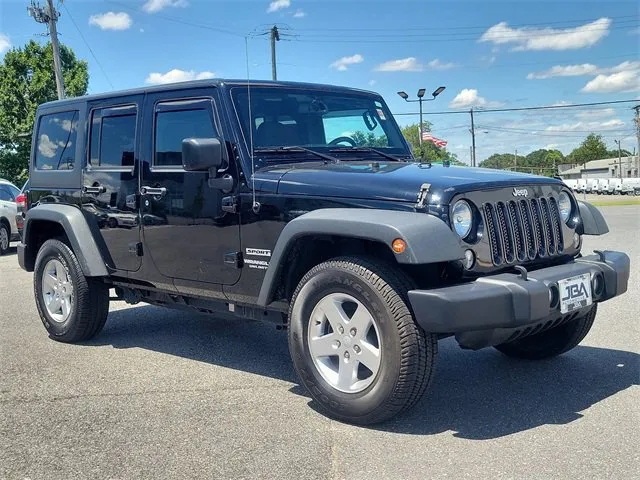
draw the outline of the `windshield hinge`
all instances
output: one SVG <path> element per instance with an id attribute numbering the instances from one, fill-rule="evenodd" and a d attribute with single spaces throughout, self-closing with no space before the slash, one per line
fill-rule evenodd
<path id="1" fill-rule="evenodd" d="M 423 183 L 420 189 L 417 196 L 417 201 L 416 208 L 424 208 L 427 201 L 429 190 L 431 185 L 427 183 Z"/>

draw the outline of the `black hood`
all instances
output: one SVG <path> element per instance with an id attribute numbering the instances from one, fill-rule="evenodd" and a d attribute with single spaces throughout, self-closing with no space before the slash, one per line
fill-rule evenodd
<path id="1" fill-rule="evenodd" d="M 261 190 L 266 190 L 285 195 L 304 195 L 325 197 L 369 199 L 415 203 L 423 184 L 429 184 L 429 203 L 447 204 L 453 195 L 476 190 L 487 190 L 512 186 L 559 184 L 560 180 L 547 177 L 491 169 L 422 164 L 398 162 L 378 163 L 360 161 L 358 162 L 342 162 L 334 164 L 312 163 L 301 163 L 263 168 L 256 172 L 256 186 Z"/>

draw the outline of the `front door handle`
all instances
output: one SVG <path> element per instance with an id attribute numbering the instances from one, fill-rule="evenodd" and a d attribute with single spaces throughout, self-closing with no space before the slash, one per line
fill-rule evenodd
<path id="1" fill-rule="evenodd" d="M 167 194 L 167 189 L 164 187 L 153 187 L 143 186 L 140 191 L 142 196 L 143 195 L 147 195 L 157 197 L 162 197 Z"/>
<path id="2" fill-rule="evenodd" d="M 103 193 L 106 192 L 106 187 L 102 186 L 84 186 L 83 189 L 84 193 L 97 194 Z"/>

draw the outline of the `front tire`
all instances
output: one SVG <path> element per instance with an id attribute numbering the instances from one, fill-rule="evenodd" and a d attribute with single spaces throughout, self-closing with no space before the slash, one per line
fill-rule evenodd
<path id="1" fill-rule="evenodd" d="M 10 232 L 9 228 L 6 223 L 5 224 L 3 220 L 0 224 L 0 255 L 6 254 L 9 249 L 10 241 Z"/>
<path id="2" fill-rule="evenodd" d="M 314 267 L 301 280 L 293 296 L 289 314 L 289 347 L 295 369 L 302 383 L 328 415 L 339 420 L 356 424 L 374 424 L 390 418 L 414 405 L 420 398 L 430 383 L 437 351 L 437 337 L 426 333 L 414 322 L 406 295 L 410 285 L 404 277 L 383 265 L 359 258 L 351 257 L 331 260 Z"/>
<path id="3" fill-rule="evenodd" d="M 107 285 L 98 278 L 85 277 L 73 251 L 62 241 L 52 239 L 44 242 L 37 255 L 34 271 L 34 291 L 37 308 L 44 326 L 52 339 L 62 342 L 72 343 L 90 339 L 102 330 L 107 318 L 109 305 L 109 294 Z"/>
<path id="4" fill-rule="evenodd" d="M 592 327 L 597 311 L 597 304 L 594 304 L 589 312 L 584 316 L 546 331 L 511 342 L 495 346 L 495 348 L 507 356 L 517 358 L 531 360 L 537 360 L 555 357 L 571 350 L 577 346 L 586 336 Z"/>

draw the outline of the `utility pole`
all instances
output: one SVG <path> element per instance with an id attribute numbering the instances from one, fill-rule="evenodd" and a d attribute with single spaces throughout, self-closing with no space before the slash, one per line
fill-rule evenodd
<path id="1" fill-rule="evenodd" d="M 622 172 L 621 153 L 621 141 L 619 140 L 614 140 L 614 142 L 618 144 L 619 154 L 619 176 L 621 180 L 622 178 Z"/>
<path id="2" fill-rule="evenodd" d="M 60 15 L 53 5 L 53 0 L 48 0 L 46 5 L 42 8 L 35 0 L 31 0 L 31 6 L 27 8 L 30 16 L 32 16 L 37 23 L 47 24 L 51 39 L 53 54 L 53 63 L 58 99 L 65 98 L 64 81 L 62 75 L 61 63 L 56 24 Z"/>
<path id="3" fill-rule="evenodd" d="M 280 37 L 279 32 L 277 26 L 274 25 L 270 30 L 271 48 L 272 73 L 272 80 L 277 81 L 276 55 L 276 41 L 280 41 Z"/>
<path id="4" fill-rule="evenodd" d="M 636 176 L 640 176 L 640 104 L 634 107 L 636 115 L 634 119 L 636 125 L 637 147 L 637 153 L 639 154 L 635 155 L 636 159 Z"/>
<path id="5" fill-rule="evenodd" d="M 470 131 L 472 136 L 472 166 L 476 167 L 476 152 L 475 137 L 474 116 L 473 112 L 473 108 L 470 109 L 471 123 L 471 127 Z"/>

